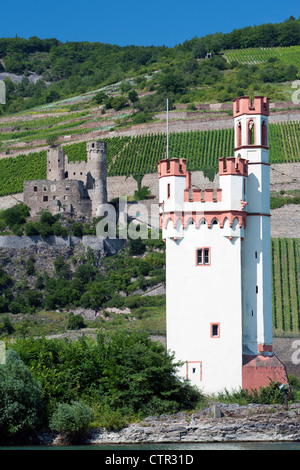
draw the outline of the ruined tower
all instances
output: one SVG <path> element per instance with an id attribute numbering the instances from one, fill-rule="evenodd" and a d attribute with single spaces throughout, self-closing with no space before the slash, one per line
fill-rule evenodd
<path id="1" fill-rule="evenodd" d="M 75 215 L 89 217 L 95 217 L 97 214 L 97 208 L 102 204 L 107 202 L 106 173 L 106 142 L 97 141 L 87 142 L 86 148 L 87 154 L 87 161 L 69 161 L 68 157 L 65 153 L 64 148 L 51 148 L 47 150 L 47 179 L 43 180 L 25 181 L 23 186 L 24 190 L 24 201 L 31 209 L 32 216 L 38 213 L 42 210 L 48 210 L 53 213 L 65 212 Z"/>

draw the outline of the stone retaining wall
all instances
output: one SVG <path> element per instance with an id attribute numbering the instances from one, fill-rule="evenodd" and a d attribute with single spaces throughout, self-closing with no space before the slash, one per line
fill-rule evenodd
<path id="1" fill-rule="evenodd" d="M 108 240 L 95 236 L 71 237 L 67 237 L 65 238 L 53 236 L 45 239 L 39 236 L 23 236 L 5 235 L 0 237 L 0 248 L 6 249 L 21 250 L 32 247 L 53 247 L 60 248 L 73 247 L 81 244 L 86 250 L 89 246 L 93 250 L 104 252 L 111 254 L 115 253 L 120 250 L 127 241 L 118 239 Z"/>

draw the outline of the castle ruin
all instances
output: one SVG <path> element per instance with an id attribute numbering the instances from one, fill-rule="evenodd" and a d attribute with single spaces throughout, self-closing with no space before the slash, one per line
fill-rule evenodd
<path id="1" fill-rule="evenodd" d="M 96 216 L 98 206 L 107 202 L 106 171 L 107 158 L 106 155 L 107 151 L 106 142 L 98 141 L 91 141 L 86 144 L 87 156 L 87 161 L 70 162 L 63 148 L 51 148 L 47 150 L 47 180 L 38 180 L 24 181 L 23 187 L 24 195 L 24 203 L 30 207 L 32 216 L 36 215 L 43 210 L 47 210 L 54 214 L 61 213 L 65 213 L 79 217 L 91 218 Z"/>

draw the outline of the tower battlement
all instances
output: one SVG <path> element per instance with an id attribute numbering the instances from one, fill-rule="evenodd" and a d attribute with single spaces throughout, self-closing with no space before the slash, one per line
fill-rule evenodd
<path id="1" fill-rule="evenodd" d="M 235 118 L 242 115 L 252 115 L 259 114 L 269 116 L 269 98 L 261 96 L 255 96 L 253 102 L 247 95 L 242 97 L 236 98 L 233 102 L 233 117 Z"/>
<path id="2" fill-rule="evenodd" d="M 237 157 L 238 158 L 232 157 L 230 157 L 226 159 L 224 157 L 219 159 L 219 174 L 220 176 L 227 175 L 232 175 L 248 177 L 248 161 L 244 159 Z"/>
<path id="3" fill-rule="evenodd" d="M 195 189 L 191 190 L 187 189 L 184 190 L 184 202 L 221 202 L 222 200 L 222 190 L 223 189 L 219 188 L 215 191 L 215 195 L 213 189 L 207 189 L 203 190 L 199 189 Z"/>
<path id="4" fill-rule="evenodd" d="M 167 159 L 161 160 L 158 164 L 158 172 L 159 178 L 167 176 L 182 176 L 186 177 L 188 174 L 186 167 L 186 159 L 182 159 L 172 158 L 171 159 Z"/>

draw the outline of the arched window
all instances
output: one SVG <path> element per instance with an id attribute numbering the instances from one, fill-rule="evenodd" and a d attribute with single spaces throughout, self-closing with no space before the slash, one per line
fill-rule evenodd
<path id="1" fill-rule="evenodd" d="M 268 137 L 267 126 L 264 120 L 262 123 L 262 128 L 261 132 L 262 136 L 262 144 L 263 146 L 267 146 L 268 142 Z"/>
<path id="2" fill-rule="evenodd" d="M 239 122 L 237 126 L 237 147 L 240 147 L 242 144 L 242 129 L 241 122 Z"/>
<path id="3" fill-rule="evenodd" d="M 248 123 L 248 145 L 254 145 L 255 143 L 255 126 L 253 120 L 249 120 Z"/>

